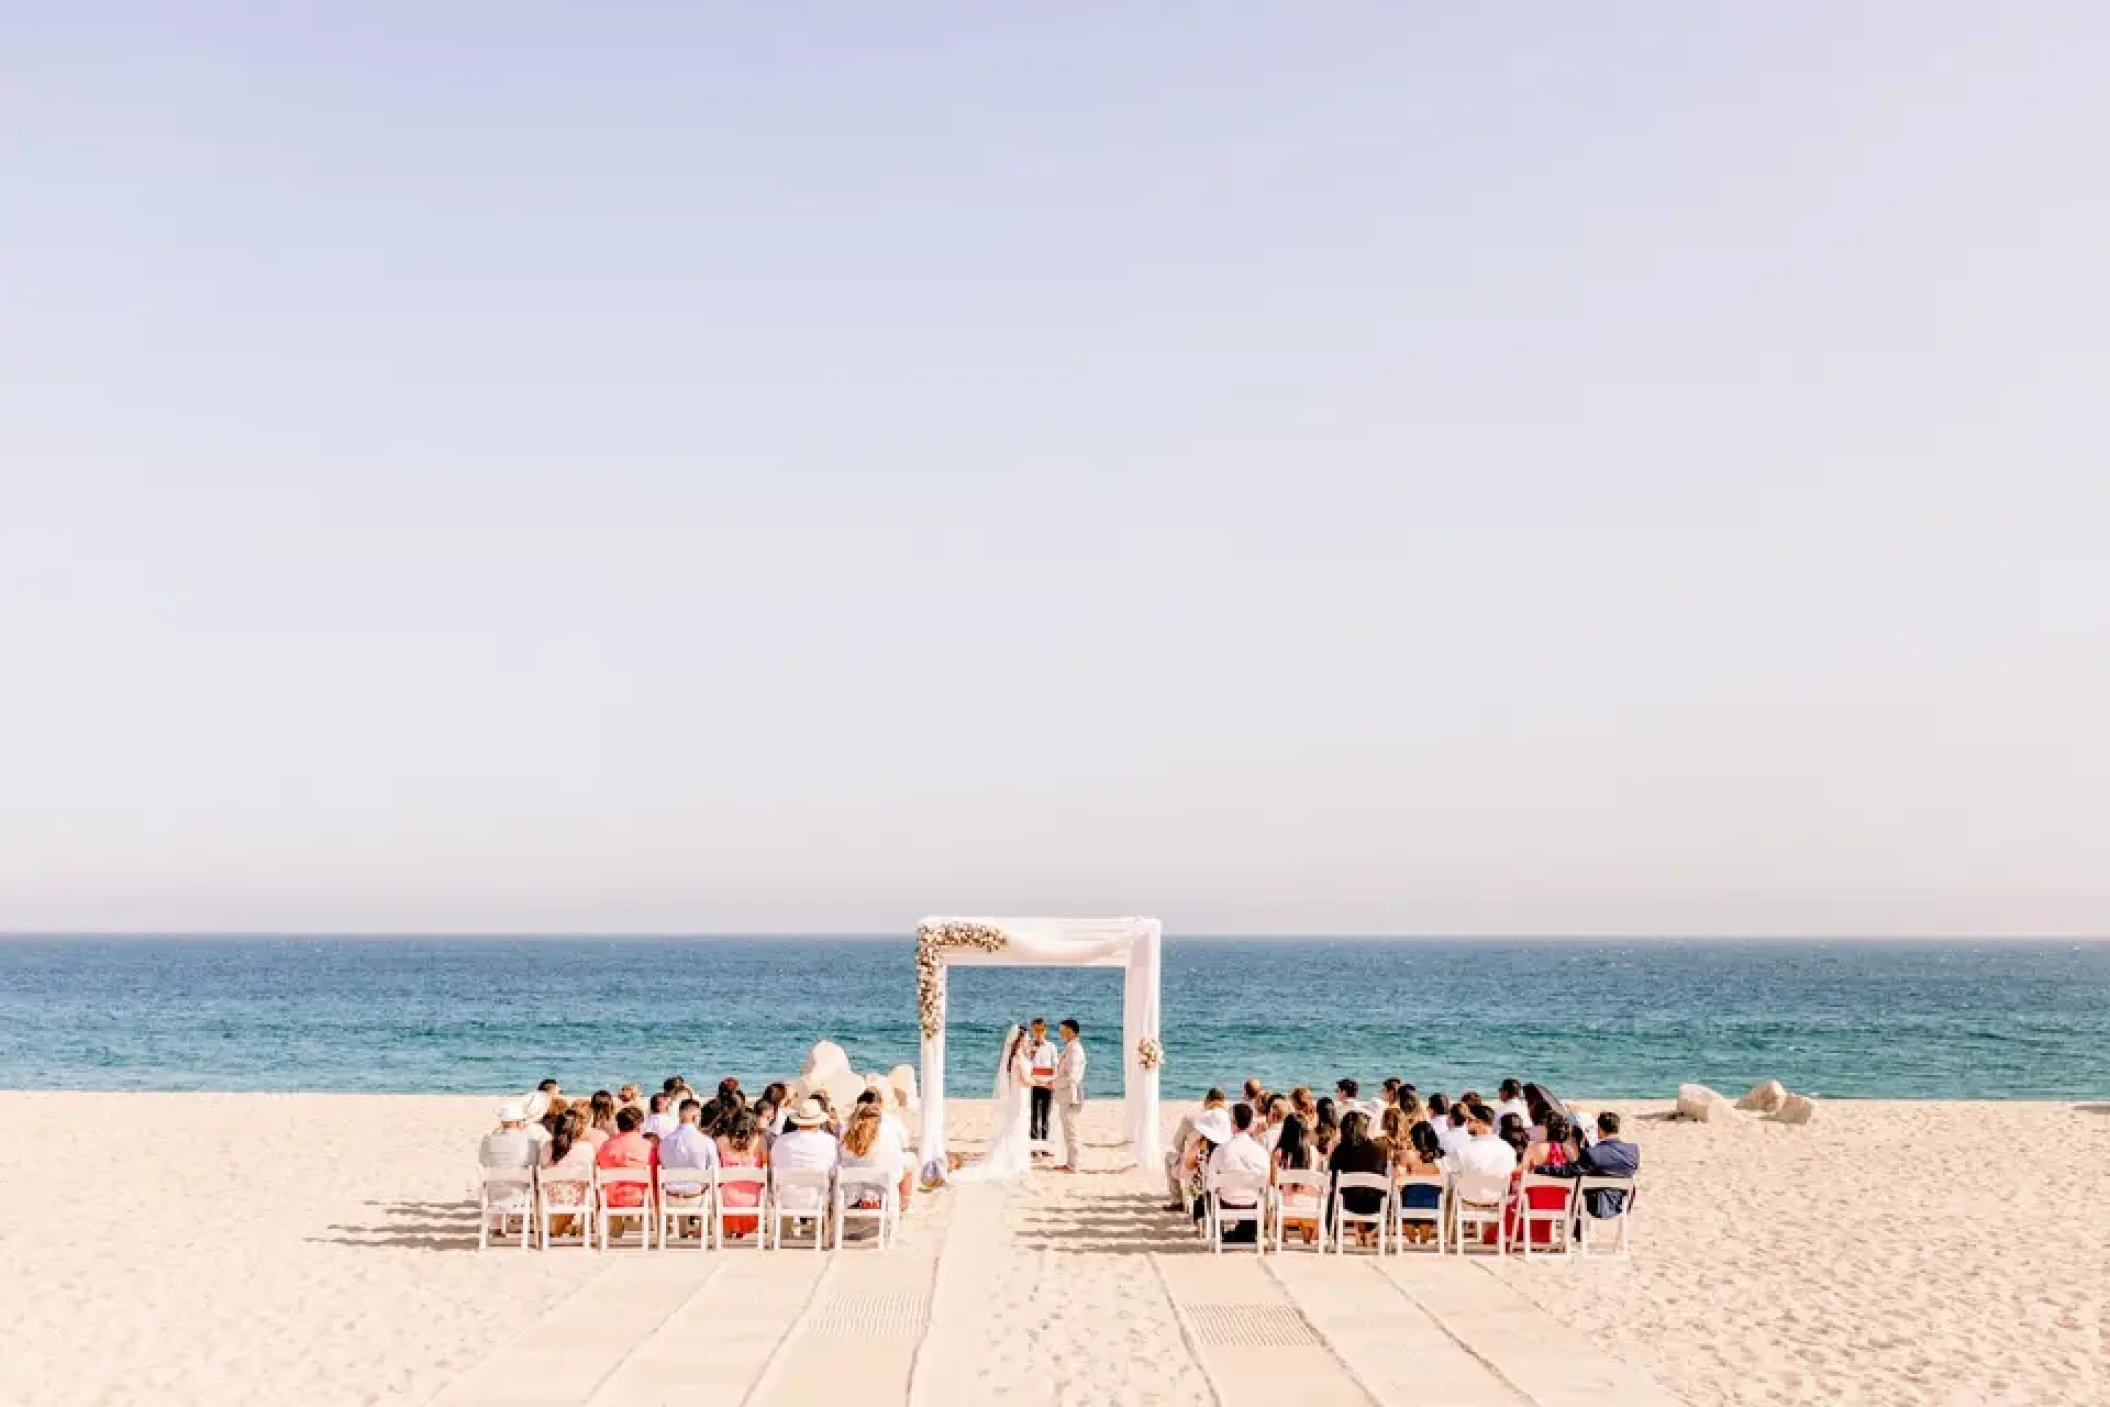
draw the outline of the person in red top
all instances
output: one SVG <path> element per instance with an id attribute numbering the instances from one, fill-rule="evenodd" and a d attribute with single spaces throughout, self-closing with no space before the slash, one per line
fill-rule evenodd
<path id="1" fill-rule="evenodd" d="M 650 1169 L 654 1164 L 656 1145 L 639 1132 L 644 1115 L 635 1106 L 618 1109 L 615 1118 L 616 1133 L 604 1142 L 595 1158 L 597 1166 L 605 1169 L 620 1168 Z M 648 1188 L 645 1184 L 619 1184 L 608 1189 L 606 1204 L 611 1207 L 644 1207 Z"/>

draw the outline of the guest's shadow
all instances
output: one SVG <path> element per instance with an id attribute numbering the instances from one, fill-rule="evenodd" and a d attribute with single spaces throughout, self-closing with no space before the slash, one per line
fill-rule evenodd
<path id="1" fill-rule="evenodd" d="M 1018 1209 L 1016 1242 L 1019 1246 L 1082 1253 L 1129 1255 L 1190 1252 L 1203 1249 L 1189 1217 L 1167 1210 L 1157 1196 L 1139 1192 L 1052 1207 L 1029 1207 Z"/>
<path id="2" fill-rule="evenodd" d="M 478 1203 L 473 1198 L 449 1201 L 368 1202 L 365 1206 L 378 1209 L 380 1220 L 367 1224 L 333 1223 L 324 1229 L 330 1234 L 307 1237 L 310 1242 L 368 1247 L 394 1247 L 435 1251 L 455 1251 L 475 1248 L 478 1241 L 476 1222 Z M 493 1244 L 504 1242 L 493 1230 Z M 517 1245 L 517 1230 L 510 1241 Z"/>

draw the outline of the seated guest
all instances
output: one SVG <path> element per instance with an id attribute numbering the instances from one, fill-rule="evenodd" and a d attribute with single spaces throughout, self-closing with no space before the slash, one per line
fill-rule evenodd
<path id="1" fill-rule="evenodd" d="M 618 1110 L 614 1116 L 615 1132 L 601 1144 L 594 1159 L 600 1169 L 650 1169 L 656 1146 L 639 1132 L 643 1117 L 635 1107 Z M 617 1184 L 606 1189 L 604 1195 L 605 1205 L 611 1208 L 644 1208 L 649 1188 L 639 1184 Z"/>
<path id="2" fill-rule="evenodd" d="M 1492 1107 L 1498 1118 L 1514 1113 L 1527 1128 L 1532 1123 L 1531 1112 L 1523 1096 L 1523 1086 L 1521 1080 L 1511 1077 L 1501 1081 L 1498 1091 L 1497 1103 Z"/>
<path id="3" fill-rule="evenodd" d="M 1329 1157 L 1338 1143 L 1340 1122 L 1335 1102 L 1331 1097 L 1320 1097 L 1316 1102 L 1314 1125 L 1314 1144 L 1321 1157 Z"/>
<path id="4" fill-rule="evenodd" d="M 913 1186 L 914 1164 L 909 1152 L 909 1140 L 906 1127 L 888 1106 L 885 1096 L 880 1089 L 868 1088 L 857 1100 L 857 1108 L 871 1107 L 879 1112 L 879 1139 L 881 1143 L 890 1146 L 900 1170 L 898 1191 L 901 1207 L 907 1207 Z M 856 1118 L 856 1109 L 852 1110 L 852 1119 Z"/>
<path id="5" fill-rule="evenodd" d="M 1409 1128 L 1416 1124 L 1428 1122 L 1429 1114 L 1419 1095 L 1414 1091 L 1412 1086 L 1403 1086 L 1400 1106 L 1406 1115 L 1406 1121 Z"/>
<path id="6" fill-rule="evenodd" d="M 1388 1104 L 1379 1117 L 1377 1141 L 1383 1147 L 1395 1167 L 1410 1146 L 1409 1123 L 1406 1110 L 1395 1104 Z"/>
<path id="7" fill-rule="evenodd" d="M 633 1083 L 626 1083 L 620 1087 L 616 1094 L 618 1102 L 618 1107 L 633 1107 L 642 1108 L 641 1088 Z"/>
<path id="8" fill-rule="evenodd" d="M 1256 1077 L 1249 1077 L 1244 1082 L 1242 1089 L 1242 1096 L 1244 1101 L 1257 1107 L 1258 1103 L 1265 1091 L 1262 1082 Z"/>
<path id="9" fill-rule="evenodd" d="M 743 1099 L 740 1083 L 737 1078 L 728 1076 L 718 1082 L 716 1094 L 721 1103 Z"/>
<path id="10" fill-rule="evenodd" d="M 1284 1115 L 1271 1156 L 1271 1182 L 1279 1182 L 1279 1174 L 1286 1171 L 1307 1172 L 1316 1170 L 1319 1160 L 1302 1116 L 1291 1113 Z M 1315 1187 L 1285 1188 L 1281 1194 L 1281 1214 L 1285 1236 L 1293 1230 L 1301 1233 L 1306 1245 L 1316 1242 L 1321 1218 L 1321 1195 Z"/>
<path id="11" fill-rule="evenodd" d="M 663 1139 L 678 1126 L 679 1120 L 668 1112 L 671 1098 L 668 1094 L 661 1093 L 651 1096 L 649 1108 L 641 1126 L 641 1132 L 649 1138 Z"/>
<path id="12" fill-rule="evenodd" d="M 1222 1109 L 1227 1101 L 1224 1092 L 1216 1087 L 1206 1092 L 1200 1109 L 1182 1117 L 1164 1159 L 1170 1205 L 1167 1210 L 1184 1211 L 1190 1208 L 1191 1199 L 1186 1193 L 1187 1170 L 1193 1166 L 1187 1157 L 1199 1120 L 1213 1110 Z"/>
<path id="13" fill-rule="evenodd" d="M 790 1114 L 786 1132 L 778 1137 L 770 1152 L 771 1166 L 780 1172 L 829 1171 L 838 1165 L 840 1154 L 838 1141 L 828 1127 L 828 1112 L 817 1096 L 803 1100 Z M 821 1210 L 820 1194 L 816 1191 L 805 1191 L 784 1202 L 801 1210 Z"/>
<path id="14" fill-rule="evenodd" d="M 1380 1099 L 1381 1105 L 1385 1108 L 1396 1107 L 1399 1101 L 1399 1092 L 1404 1082 L 1399 1076 L 1388 1076 L 1382 1081 Z"/>
<path id="15" fill-rule="evenodd" d="M 1498 1115 L 1496 1132 L 1498 1137 L 1516 1151 L 1520 1162 L 1533 1141 L 1520 1116 L 1512 1114 Z"/>
<path id="16" fill-rule="evenodd" d="M 1304 1119 L 1308 1129 L 1315 1125 L 1317 1110 L 1315 1101 L 1309 1088 L 1300 1085 L 1292 1088 L 1289 1094 L 1291 1111 Z"/>
<path id="17" fill-rule="evenodd" d="M 553 1078 L 547 1078 L 538 1083 L 537 1090 L 553 1099 L 558 1098 L 562 1093 L 559 1081 Z"/>
<path id="18" fill-rule="evenodd" d="M 523 1103 L 515 1101 L 502 1105 L 497 1112 L 498 1128 L 482 1137 L 479 1149 L 479 1163 L 483 1168 L 497 1170 L 536 1167 L 540 1159 L 540 1143 L 528 1131 L 527 1114 Z"/>
<path id="19" fill-rule="evenodd" d="M 721 1116 L 717 1148 L 721 1168 L 764 1168 L 769 1164 L 767 1143 L 753 1113 L 736 1105 Z M 720 1199 L 725 1208 L 757 1208 L 762 1194 L 761 1187 L 752 1185 L 721 1184 Z M 757 1215 L 729 1215 L 724 1220 L 726 1235 L 738 1237 L 756 1233 L 759 1224 Z"/>
<path id="20" fill-rule="evenodd" d="M 661 1171 L 660 1183 L 667 1194 L 683 1197 L 699 1196 L 704 1190 L 704 1183 L 672 1178 L 668 1174 L 681 1170 L 706 1170 L 719 1166 L 718 1150 L 710 1137 L 701 1127 L 702 1106 L 694 1099 L 682 1101 L 676 1124 L 660 1139 L 657 1151 L 657 1164 Z M 665 1098 L 655 1095 L 655 1101 Z"/>
<path id="21" fill-rule="evenodd" d="M 541 1195 L 546 1206 L 582 1209 L 589 1198 L 591 1173 L 595 1163 L 596 1147 L 582 1137 L 587 1122 L 584 1109 L 574 1106 L 556 1118 L 550 1139 L 545 1146 Z M 552 1219 L 551 1231 L 554 1236 L 570 1236 L 576 1229 L 573 1212 Z"/>
<path id="22" fill-rule="evenodd" d="M 1462 1110 L 1466 1120 L 1464 1141 L 1446 1155 L 1446 1164 L 1454 1179 L 1454 1193 L 1462 1204 L 1479 1209 L 1504 1206 L 1508 1198 L 1511 1177 L 1518 1163 L 1515 1150 L 1494 1133 L 1494 1114 L 1485 1104 L 1477 1103 L 1453 1107 L 1454 1117 Z"/>
<path id="23" fill-rule="evenodd" d="M 886 1173 L 889 1181 L 898 1184 L 902 1181 L 905 1155 L 901 1145 L 885 1133 L 882 1109 L 875 1098 L 870 1104 L 861 1101 L 854 1106 L 841 1142 L 840 1168 L 849 1169 L 875 1169 Z M 878 1194 L 865 1192 L 854 1205 L 863 1208 L 876 1208 L 883 1204 Z"/>
<path id="24" fill-rule="evenodd" d="M 1638 1175 L 1639 1151 L 1637 1146 L 1620 1138 L 1621 1122 L 1619 1114 L 1605 1110 L 1597 1119 L 1598 1139 L 1580 1152 L 1581 1156 L 1558 1166 L 1542 1166 L 1538 1170 L 1546 1175 L 1561 1177 L 1580 1177 L 1586 1175 L 1616 1176 L 1630 1178 Z M 1624 1189 L 1592 1189 L 1586 1196 L 1585 1208 L 1593 1217 L 1604 1219 L 1618 1216 L 1625 1205 L 1626 1195 Z"/>
<path id="25" fill-rule="evenodd" d="M 1211 1177 L 1231 1173 L 1241 1173 L 1253 1175 L 1264 1185 L 1270 1176 L 1269 1154 L 1252 1135 L 1255 1117 L 1252 1106 L 1242 1102 L 1231 1109 L 1232 1136 L 1211 1153 L 1208 1170 Z M 1244 1210 L 1256 1208 L 1261 1204 L 1265 1193 L 1226 1190 L 1218 1194 L 1221 1206 Z M 1240 1221 L 1225 1226 L 1223 1238 L 1227 1242 L 1251 1243 L 1257 1239 L 1260 1223 Z"/>
<path id="26" fill-rule="evenodd" d="M 1468 1104 L 1462 1100 L 1451 1105 L 1446 1123 L 1438 1129 L 1439 1139 L 1447 1155 L 1453 1155 L 1465 1146 L 1472 1136 L 1468 1124 Z"/>
<path id="27" fill-rule="evenodd" d="M 1409 1125 L 1406 1145 L 1395 1158 L 1395 1169 L 1400 1176 L 1420 1176 L 1441 1175 L 1444 1171 L 1442 1147 L 1433 1126 L 1424 1119 Z M 1410 1185 L 1400 1188 L 1401 1207 L 1410 1211 L 1435 1211 L 1440 1210 L 1443 1188 L 1430 1185 Z M 1435 1224 L 1428 1222 L 1413 1222 L 1402 1225 L 1402 1234 L 1418 1241 L 1432 1240 L 1436 1232 Z"/>
<path id="28" fill-rule="evenodd" d="M 1370 1113 L 1359 1096 L 1359 1082 L 1352 1078 L 1343 1078 L 1336 1083 L 1335 1100 L 1337 1111 L 1344 1120 L 1349 1112 L 1358 1112 Z"/>
<path id="29" fill-rule="evenodd" d="M 1205 1216 L 1206 1206 L 1203 1196 L 1209 1164 L 1217 1150 L 1229 1143 L 1235 1131 L 1230 1114 L 1221 1106 L 1205 1109 L 1195 1122 L 1192 1136 L 1188 1141 L 1181 1170 L 1183 1205 L 1197 1223 Z"/>
<path id="30" fill-rule="evenodd" d="M 604 1089 L 595 1091 L 589 1102 L 585 1137 L 598 1148 L 617 1133 L 616 1119 L 618 1107 L 614 1094 Z M 643 1111 L 633 1111 L 638 1113 L 641 1121 Z"/>
<path id="31" fill-rule="evenodd" d="M 1291 1114 L 1290 1101 L 1283 1095 L 1273 1094 L 1269 1099 L 1264 1121 L 1265 1128 L 1261 1138 L 1264 1147 L 1271 1153 L 1278 1144 L 1284 1124 Z"/>
<path id="32" fill-rule="evenodd" d="M 1337 1177 L 1345 1173 L 1373 1173 L 1389 1177 L 1389 1155 L 1377 1142 L 1369 1137 L 1369 1117 L 1358 1109 L 1341 1119 L 1339 1140 L 1328 1159 L 1328 1170 Z M 1386 1193 L 1373 1189 L 1350 1189 L 1341 1195 L 1345 1210 L 1356 1215 L 1374 1215 L 1383 1209 Z M 1359 1223 L 1356 1228 L 1358 1244 L 1373 1245 L 1376 1227 Z"/>
<path id="33" fill-rule="evenodd" d="M 765 1123 L 764 1128 L 772 1139 L 782 1134 L 787 1126 L 791 1105 L 788 1086 L 780 1082 L 774 1082 L 765 1087 L 762 1097 L 774 1112 L 773 1120 Z"/>
<path id="34" fill-rule="evenodd" d="M 553 1106 L 552 1098 L 538 1090 L 530 1094 L 523 1102 L 527 1132 L 539 1143 L 545 1143 L 550 1134 L 544 1124 Z"/>

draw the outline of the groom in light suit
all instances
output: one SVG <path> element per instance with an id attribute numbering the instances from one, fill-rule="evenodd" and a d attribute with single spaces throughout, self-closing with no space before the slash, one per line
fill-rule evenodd
<path id="1" fill-rule="evenodd" d="M 1064 1159 L 1059 1171 L 1077 1173 L 1080 1145 L 1077 1125 L 1083 1102 L 1087 1057 L 1080 1038 L 1082 1031 L 1074 1018 L 1062 1020 L 1059 1028 L 1062 1046 L 1054 1077 L 1054 1095 L 1064 1142 Z"/>

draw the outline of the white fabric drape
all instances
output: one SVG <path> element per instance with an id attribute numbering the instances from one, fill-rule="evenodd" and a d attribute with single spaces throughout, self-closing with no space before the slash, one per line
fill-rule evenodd
<path id="1" fill-rule="evenodd" d="M 1144 1071 L 1136 1052 L 1142 1038 L 1159 1039 L 1159 1001 L 1161 926 L 1156 920 L 998 919 L 979 918 L 965 921 L 992 927 L 1005 934 L 1006 947 L 996 952 L 962 948 L 943 953 L 945 966 L 1126 966 L 1123 1006 L 1122 1063 L 1130 1138 L 1141 1166 L 1153 1167 L 1159 1160 L 1157 1071 Z M 946 1177 L 945 1042 L 949 984 L 940 971 L 936 1031 L 923 1037 L 920 1046 L 922 1111 L 921 1157 L 924 1180 L 937 1181 Z M 1089 1050 L 1094 1033 L 1085 1033 Z"/>

